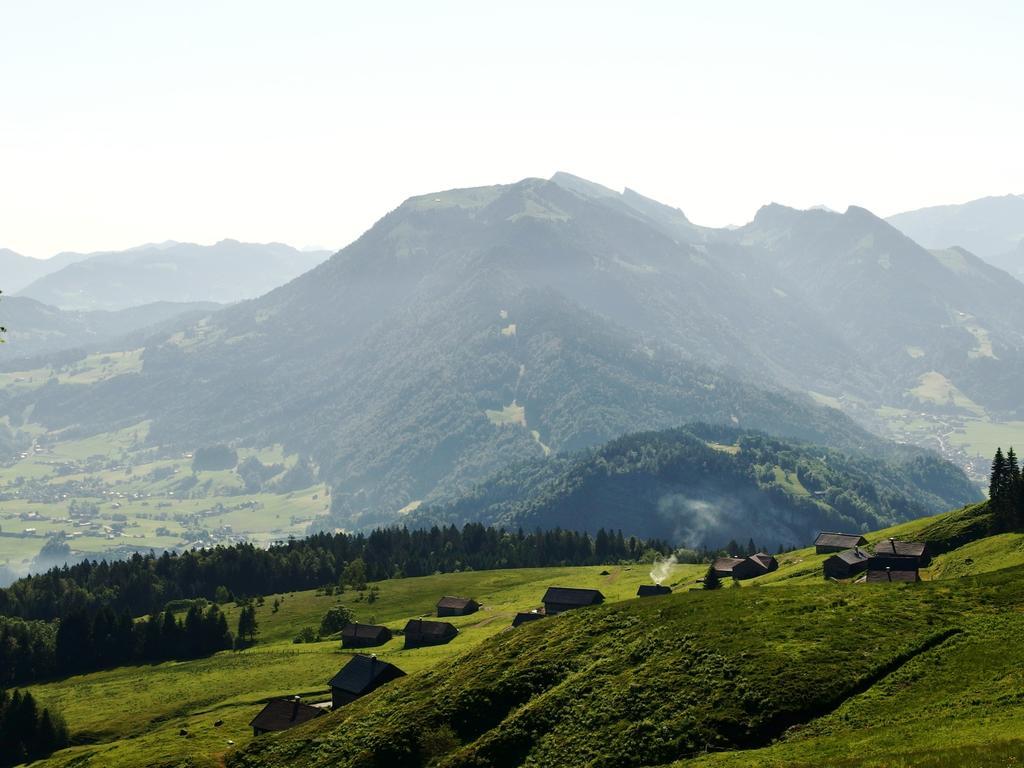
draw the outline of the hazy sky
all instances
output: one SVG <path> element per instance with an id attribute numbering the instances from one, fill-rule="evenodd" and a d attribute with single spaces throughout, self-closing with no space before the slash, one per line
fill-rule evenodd
<path id="1" fill-rule="evenodd" d="M 408 196 L 446 188 L 499 183 L 566 170 L 619 189 L 625 185 L 683 209 L 697 224 L 743 223 L 769 200 L 796 206 L 861 204 L 883 215 L 921 206 L 1024 191 L 1023 2 L 579 2 L 337 2 L 0 0 L 0 245 L 37 257 L 63 250 L 111 249 L 167 239 L 211 242 L 226 237 L 340 248 Z"/>

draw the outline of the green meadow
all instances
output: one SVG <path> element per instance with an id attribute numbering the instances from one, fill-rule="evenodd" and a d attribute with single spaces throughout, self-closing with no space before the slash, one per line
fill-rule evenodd
<path id="1" fill-rule="evenodd" d="M 56 704 L 67 718 L 76 745 L 37 765 L 64 766 L 215 765 L 228 748 L 249 742 L 253 736 L 247 725 L 269 698 L 299 694 L 311 701 L 330 699 L 326 681 L 345 664 L 350 651 L 343 651 L 337 638 L 306 645 L 291 642 L 302 627 L 318 628 L 322 617 L 332 605 L 350 606 L 359 621 L 376 621 L 399 631 L 410 618 L 432 616 L 437 599 L 446 594 L 476 597 L 484 606 L 474 615 L 446 619 L 457 626 L 461 633 L 448 645 L 404 650 L 401 636 L 371 651 L 410 674 L 443 665 L 487 639 L 508 630 L 515 612 L 539 607 L 544 590 L 551 584 L 599 588 L 610 602 L 632 599 L 639 585 L 650 582 L 648 566 L 519 569 L 457 573 L 375 582 L 375 601 L 369 602 L 370 590 L 332 595 L 308 591 L 267 596 L 257 610 L 258 644 L 241 652 L 225 652 L 200 660 L 120 668 L 83 675 L 31 688 L 42 704 Z M 678 566 L 670 579 L 685 589 L 704 573 L 702 566 Z M 237 622 L 238 606 L 222 605 L 233 627 Z"/>
<path id="2" fill-rule="evenodd" d="M 777 572 L 713 593 L 698 588 L 706 566 L 677 566 L 670 577 L 673 596 L 635 600 L 636 587 L 650 581 L 647 565 L 464 572 L 384 581 L 338 594 L 321 590 L 267 595 L 257 607 L 258 644 L 200 660 L 118 668 L 31 687 L 42 704 L 58 706 L 70 726 L 74 744 L 38 766 L 116 766 L 480 765 L 865 766 L 1005 766 L 1024 756 L 1024 691 L 1024 645 L 1007 640 L 1024 634 L 1024 534 L 977 537 L 985 509 L 979 505 L 867 534 L 871 543 L 890 536 L 927 539 L 940 547 L 967 541 L 937 556 L 918 585 L 889 586 L 826 582 L 820 577 L 824 556 L 806 548 L 781 555 Z M 316 629 L 329 607 L 345 604 L 360 621 L 382 623 L 399 632 L 409 618 L 432 616 L 437 598 L 447 594 L 474 597 L 484 606 L 474 615 L 449 619 L 461 632 L 446 646 L 405 650 L 400 635 L 372 651 L 409 675 L 342 710 L 290 732 L 253 739 L 248 723 L 270 698 L 299 694 L 310 703 L 329 699 L 326 682 L 349 657 L 336 637 L 300 645 L 291 641 L 304 626 Z M 511 629 L 514 612 L 537 607 L 547 585 L 600 588 L 607 604 Z M 240 608 L 230 602 L 222 607 L 233 626 Z"/>

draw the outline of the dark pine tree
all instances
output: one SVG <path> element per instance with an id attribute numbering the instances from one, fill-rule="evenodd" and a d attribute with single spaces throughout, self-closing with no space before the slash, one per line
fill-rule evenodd
<path id="1" fill-rule="evenodd" d="M 721 588 L 722 584 L 721 580 L 717 572 L 715 571 L 713 566 L 709 566 L 708 570 L 705 576 L 703 584 L 703 588 L 707 590 L 712 590 Z"/>

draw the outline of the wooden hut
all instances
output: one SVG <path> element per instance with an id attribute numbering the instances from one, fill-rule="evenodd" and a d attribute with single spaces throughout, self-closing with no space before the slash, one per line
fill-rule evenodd
<path id="1" fill-rule="evenodd" d="M 823 573 L 826 578 L 844 579 L 853 577 L 867 569 L 870 556 L 867 551 L 858 547 L 831 555 L 823 562 Z"/>
<path id="2" fill-rule="evenodd" d="M 549 587 L 542 600 L 547 615 L 556 615 L 568 610 L 604 603 L 604 596 L 599 590 L 589 589 L 558 587 Z"/>
<path id="3" fill-rule="evenodd" d="M 405 675 L 401 669 L 387 662 L 377 659 L 375 655 L 355 654 L 350 660 L 328 683 L 332 693 L 332 707 L 336 709 L 347 704 L 389 682 Z"/>
<path id="4" fill-rule="evenodd" d="M 874 547 L 874 556 L 882 558 L 912 558 L 918 567 L 926 566 L 930 561 L 930 555 L 926 542 L 912 542 L 897 540 L 893 538 L 889 538 L 877 543 Z"/>
<path id="5" fill-rule="evenodd" d="M 476 612 L 480 607 L 478 602 L 470 598 L 465 598 L 449 596 L 444 596 L 438 602 L 436 606 L 436 616 L 441 617 L 460 616 L 469 615 Z"/>
<path id="6" fill-rule="evenodd" d="M 653 585 L 640 585 L 637 592 L 637 597 L 648 597 L 671 594 L 672 590 L 670 587 L 659 584 Z"/>
<path id="7" fill-rule="evenodd" d="M 406 649 L 419 647 L 445 644 L 449 642 L 458 634 L 458 630 L 449 623 L 418 619 L 413 619 L 407 622 L 404 631 L 405 640 L 404 645 Z"/>
<path id="8" fill-rule="evenodd" d="M 758 552 L 746 558 L 755 562 L 763 568 L 766 573 L 774 571 L 778 569 L 778 561 L 773 555 L 762 552 Z"/>
<path id="9" fill-rule="evenodd" d="M 517 613 L 512 622 L 512 627 L 520 626 L 521 624 L 545 618 L 548 614 L 538 611 L 532 611 L 528 612 L 517 612 Z"/>
<path id="10" fill-rule="evenodd" d="M 816 553 L 820 554 L 824 554 L 842 551 L 867 544 L 865 537 L 859 534 L 855 534 L 832 532 L 821 532 L 817 537 L 814 544 Z"/>
<path id="11" fill-rule="evenodd" d="M 286 730 L 308 721 L 325 713 L 323 709 L 301 703 L 299 696 L 289 699 L 276 699 L 269 702 L 264 707 L 250 723 L 254 737 L 266 733 Z"/>
<path id="12" fill-rule="evenodd" d="M 347 648 L 373 647 L 381 645 L 392 639 L 392 632 L 386 626 L 352 623 L 345 626 L 342 631 L 342 647 Z"/>

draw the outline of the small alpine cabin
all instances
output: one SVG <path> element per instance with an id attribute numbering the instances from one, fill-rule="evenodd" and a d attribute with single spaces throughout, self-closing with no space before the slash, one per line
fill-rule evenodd
<path id="1" fill-rule="evenodd" d="M 391 640 L 393 635 L 390 629 L 384 626 L 369 624 L 352 623 L 345 626 L 342 631 L 342 648 L 355 648 L 379 646 Z"/>
<path id="2" fill-rule="evenodd" d="M 858 546 L 832 555 L 823 562 L 823 573 L 826 578 L 844 579 L 853 577 L 867 569 L 870 558 L 869 553 Z"/>
<path id="3" fill-rule="evenodd" d="M 356 654 L 328 683 L 332 694 L 332 708 L 337 709 L 369 693 L 383 685 L 405 675 L 403 671 L 390 663 L 379 660 L 375 655 Z"/>
<path id="4" fill-rule="evenodd" d="M 290 699 L 276 699 L 269 702 L 264 707 L 250 723 L 254 737 L 270 732 L 287 730 L 324 714 L 324 709 L 301 703 L 300 698 L 296 696 Z"/>
<path id="5" fill-rule="evenodd" d="M 604 603 L 604 596 L 600 591 L 592 589 L 557 587 L 549 587 L 542 600 L 547 615 L 556 615 L 568 610 Z"/>
<path id="6" fill-rule="evenodd" d="M 419 647 L 445 644 L 449 642 L 458 634 L 458 630 L 451 623 L 417 619 L 413 619 L 408 621 L 404 629 L 404 635 L 405 639 L 404 646 L 407 649 Z"/>
<path id="7" fill-rule="evenodd" d="M 441 617 L 461 616 L 473 614 L 478 611 L 480 607 L 479 603 L 473 599 L 449 596 L 444 596 L 438 602 L 436 606 L 436 616 Z"/>
<path id="8" fill-rule="evenodd" d="M 655 584 L 653 585 L 640 585 L 637 592 L 637 597 L 648 597 L 671 594 L 672 590 L 670 587 L 659 584 Z"/>

